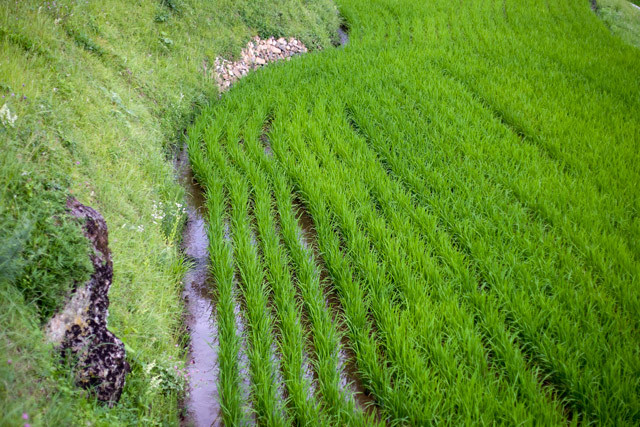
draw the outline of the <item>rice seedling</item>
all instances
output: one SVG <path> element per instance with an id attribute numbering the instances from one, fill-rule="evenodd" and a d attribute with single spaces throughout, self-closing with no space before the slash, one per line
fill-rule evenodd
<path id="1" fill-rule="evenodd" d="M 272 208 L 271 191 L 277 192 L 278 205 L 284 205 L 284 209 L 279 210 L 280 225 L 287 245 L 294 254 L 297 277 L 297 286 L 300 292 L 304 308 L 309 314 L 311 326 L 311 333 L 315 355 L 314 366 L 318 381 L 318 392 L 322 400 L 325 411 L 334 418 L 333 422 L 346 422 L 345 418 L 354 416 L 353 400 L 348 397 L 340 390 L 339 381 L 338 350 L 339 346 L 338 333 L 331 321 L 329 310 L 323 303 L 324 299 L 320 286 L 319 275 L 311 254 L 301 245 L 290 199 L 291 191 L 284 185 L 272 190 L 267 178 L 249 159 L 237 144 L 227 144 L 227 148 L 232 157 L 248 176 L 252 176 L 251 181 L 256 193 L 256 214 L 263 239 L 263 253 L 268 257 L 276 256 L 280 258 L 275 268 L 288 269 L 289 259 L 276 232 L 274 218 L 276 212 Z M 294 318 L 299 339 L 295 351 L 284 347 L 282 353 L 288 357 L 301 354 L 304 334 L 300 312 L 302 308 L 295 304 L 296 289 L 288 271 L 280 280 L 285 282 L 274 289 L 277 310 L 280 316 L 288 312 L 288 318 Z M 295 408 L 304 408 L 311 393 L 307 386 L 300 396 L 301 402 L 293 402 Z M 300 374 L 301 363 L 292 361 L 290 369 Z M 299 421 L 309 423 L 318 419 L 318 413 Z M 288 298 L 289 310 L 280 307 L 279 300 Z M 257 136 L 252 137 L 245 135 L 245 145 L 249 139 L 258 142 Z M 274 285 L 279 285 L 277 280 L 273 279 Z M 302 382 L 303 378 L 298 378 L 298 382 Z"/>
<path id="2" fill-rule="evenodd" d="M 226 187 L 229 195 L 233 240 L 239 280 L 245 308 L 245 318 L 248 325 L 249 342 L 248 357 L 250 365 L 251 389 L 257 421 L 269 425 L 284 425 L 284 414 L 281 400 L 277 396 L 279 387 L 277 383 L 274 363 L 271 313 L 268 308 L 268 291 L 264 278 L 264 272 L 260 263 L 257 245 L 252 240 L 252 230 L 249 218 L 249 190 L 247 181 L 228 166 L 224 158 L 218 151 L 208 150 L 208 157 L 220 176 L 226 176 Z"/>
<path id="3" fill-rule="evenodd" d="M 473 1 L 460 5 L 444 1 L 419 3 L 403 0 L 343 1 L 338 3 L 351 31 L 349 46 L 308 55 L 252 74 L 203 112 L 191 132 L 203 141 L 190 149 L 228 161 L 224 175 L 249 184 L 263 252 L 254 273 L 270 278 L 279 328 L 291 327 L 295 337 L 280 340 L 292 388 L 290 410 L 301 421 L 312 408 L 331 422 L 370 423 L 338 383 L 336 351 L 342 332 L 322 302 L 323 285 L 336 294 L 361 383 L 372 397 L 381 421 L 390 424 L 463 423 L 545 423 L 589 422 L 632 424 L 640 418 L 638 344 L 640 297 L 637 290 L 639 251 L 637 142 L 640 138 L 639 81 L 632 76 L 640 54 L 610 34 L 586 2 Z M 292 201 L 298 197 L 313 220 L 318 250 L 331 281 L 322 282 L 312 252 L 300 245 Z M 309 336 L 318 384 L 314 404 L 302 398 L 306 389 L 301 372 L 304 331 L 300 326 L 301 312 L 309 317 Z M 214 175 L 213 159 L 195 167 Z M 290 295 L 300 294 L 298 306 Z"/>

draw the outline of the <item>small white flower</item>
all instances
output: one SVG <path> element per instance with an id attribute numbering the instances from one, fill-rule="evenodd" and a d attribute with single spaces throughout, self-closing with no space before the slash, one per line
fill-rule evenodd
<path id="1" fill-rule="evenodd" d="M 17 115 L 15 114 L 12 115 L 6 103 L 0 108 L 0 120 L 4 126 L 10 125 L 9 126 L 13 127 L 15 122 L 17 119 Z"/>

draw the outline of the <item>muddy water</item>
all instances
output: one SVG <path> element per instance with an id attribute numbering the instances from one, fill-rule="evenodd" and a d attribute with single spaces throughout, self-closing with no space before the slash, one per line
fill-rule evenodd
<path id="1" fill-rule="evenodd" d="M 273 157 L 273 151 L 270 142 L 270 140 L 268 135 L 270 131 L 270 123 L 266 123 L 263 129 L 262 133 L 260 137 L 260 140 L 263 146 L 265 154 L 269 157 Z"/>
<path id="2" fill-rule="evenodd" d="M 339 354 L 341 387 L 352 394 L 358 407 L 367 413 L 374 415 L 379 419 L 379 415 L 376 410 L 375 401 L 372 397 L 366 390 L 360 381 L 355 363 L 355 354 L 350 350 L 347 336 L 343 332 Z M 321 255 L 317 246 L 317 237 L 314 226 L 313 219 L 306 209 L 302 201 L 297 198 L 294 202 L 294 207 L 300 228 L 302 232 L 301 243 L 306 247 L 313 250 L 317 261 L 322 283 L 331 279 L 326 268 L 321 262 Z M 342 316 L 340 303 L 338 297 L 334 292 L 328 291 L 326 286 L 323 287 L 326 306 L 330 308 L 334 323 L 339 323 Z"/>
<path id="3" fill-rule="evenodd" d="M 237 267 L 234 274 L 234 286 L 233 293 L 235 304 L 234 309 L 236 334 L 240 339 L 240 346 L 238 354 L 238 362 L 240 382 L 240 393 L 245 404 L 243 408 L 244 411 L 242 425 L 257 424 L 256 416 L 251 399 L 251 389 L 250 366 L 248 355 L 248 339 L 245 331 L 247 327 L 247 321 L 244 315 L 246 312 L 246 305 L 241 289 L 242 281 Z M 224 223 L 224 239 L 229 245 L 231 249 L 231 263 L 232 267 L 236 267 L 234 260 L 234 252 L 233 239 L 231 233 L 230 219 L 226 219 Z M 226 208 L 228 213 L 232 209 L 229 203 Z"/>
<path id="4" fill-rule="evenodd" d="M 348 29 L 344 26 L 340 26 L 337 31 L 339 38 L 339 46 L 345 46 L 349 41 Z"/>
<path id="5" fill-rule="evenodd" d="M 184 296 L 188 311 L 187 321 L 191 339 L 187 368 L 190 380 L 189 393 L 186 399 L 187 417 L 184 424 L 200 427 L 220 424 L 220 410 L 217 386 L 218 373 L 217 352 L 218 345 L 216 338 L 218 334 L 215 321 L 215 302 L 211 291 L 212 283 L 208 270 L 209 263 L 208 240 L 204 218 L 205 210 L 202 190 L 194 180 L 185 146 L 176 157 L 175 166 L 180 182 L 186 190 L 187 223 L 183 235 L 183 248 L 187 256 L 193 263 L 193 268 L 184 276 Z"/>

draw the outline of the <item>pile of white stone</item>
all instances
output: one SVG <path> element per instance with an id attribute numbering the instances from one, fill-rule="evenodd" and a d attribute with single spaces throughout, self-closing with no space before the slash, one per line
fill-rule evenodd
<path id="1" fill-rule="evenodd" d="M 215 61 L 214 73 L 216 81 L 221 92 L 227 90 L 232 84 L 250 71 L 254 70 L 271 62 L 285 59 L 289 60 L 293 55 L 305 53 L 308 51 L 302 42 L 294 38 L 287 39 L 283 38 L 276 39 L 272 37 L 268 39 L 264 40 L 256 36 L 247 45 L 241 52 L 240 60 L 234 62 L 218 57 Z"/>

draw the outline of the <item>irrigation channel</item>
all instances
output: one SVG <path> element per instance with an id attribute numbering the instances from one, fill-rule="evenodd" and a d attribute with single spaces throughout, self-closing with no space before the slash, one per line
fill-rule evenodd
<path id="1" fill-rule="evenodd" d="M 190 381 L 189 393 L 186 404 L 188 411 L 188 424 L 208 426 L 218 423 L 220 409 L 217 388 L 217 346 L 216 341 L 217 333 L 216 324 L 213 320 L 215 305 L 208 268 L 209 264 L 208 240 L 204 218 L 204 200 L 201 189 L 194 179 L 188 159 L 186 147 L 183 147 L 176 156 L 175 167 L 179 180 L 186 192 L 187 220 L 183 235 L 183 248 L 188 258 L 193 262 L 193 266 L 184 277 L 184 297 L 188 310 L 187 325 L 191 338 L 188 370 Z"/>

